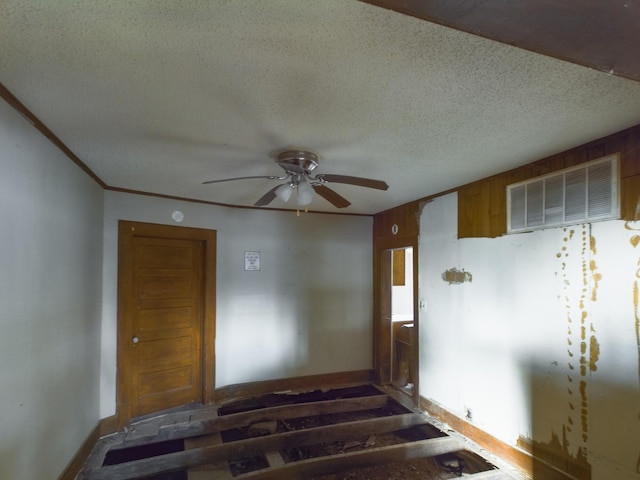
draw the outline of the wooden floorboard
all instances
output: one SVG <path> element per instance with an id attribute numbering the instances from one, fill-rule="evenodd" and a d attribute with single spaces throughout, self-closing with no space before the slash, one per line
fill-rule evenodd
<path id="1" fill-rule="evenodd" d="M 187 475 L 188 480 L 228 480 L 233 478 L 227 461 L 224 460 L 216 463 L 200 467 L 196 467 L 188 470 Z M 218 445 L 223 443 L 220 433 L 214 433 L 209 435 L 192 438 L 185 440 L 185 450 L 200 448 L 211 445 Z"/>

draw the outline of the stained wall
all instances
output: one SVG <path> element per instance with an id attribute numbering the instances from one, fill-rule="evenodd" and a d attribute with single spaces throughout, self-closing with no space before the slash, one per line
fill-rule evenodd
<path id="1" fill-rule="evenodd" d="M 605 479 L 638 479 L 640 474 L 640 330 L 638 303 L 640 276 L 640 222 L 608 221 L 491 238 L 458 238 L 457 223 L 458 198 L 456 193 L 437 198 L 425 205 L 420 220 L 419 271 L 419 294 L 424 306 L 420 311 L 420 394 L 509 444 L 531 450 L 538 456 L 582 478 Z M 452 281 L 451 271 L 466 271 L 462 281 Z"/>

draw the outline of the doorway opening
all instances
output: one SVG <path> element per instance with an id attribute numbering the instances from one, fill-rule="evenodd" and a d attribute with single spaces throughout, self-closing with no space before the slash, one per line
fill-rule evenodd
<path id="1" fill-rule="evenodd" d="M 393 249 L 391 255 L 391 343 L 391 383 L 398 389 L 413 397 L 415 372 L 414 357 L 415 334 L 414 303 L 414 288 L 413 251 L 412 247 Z"/>
<path id="2" fill-rule="evenodd" d="M 418 289 L 418 265 L 417 238 L 404 237 L 385 242 L 381 242 L 376 246 L 375 266 L 376 305 L 375 316 L 375 345 L 374 358 L 377 381 L 384 385 L 390 385 L 410 397 L 415 405 L 419 405 L 419 373 L 418 369 L 419 347 L 419 323 L 417 303 Z"/>

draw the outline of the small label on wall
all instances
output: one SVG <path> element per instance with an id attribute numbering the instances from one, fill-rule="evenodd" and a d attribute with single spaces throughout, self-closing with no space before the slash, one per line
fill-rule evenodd
<path id="1" fill-rule="evenodd" d="M 256 271 L 260 270 L 260 252 L 244 252 L 245 265 L 244 270 L 247 271 Z"/>

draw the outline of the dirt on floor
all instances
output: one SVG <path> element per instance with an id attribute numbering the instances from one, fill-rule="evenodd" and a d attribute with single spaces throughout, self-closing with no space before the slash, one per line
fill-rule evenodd
<path id="1" fill-rule="evenodd" d="M 419 460 L 400 462 L 343 471 L 339 473 L 314 477 L 310 480 L 445 480 L 459 477 L 454 473 L 445 471 L 432 457 Z"/>
<path id="2" fill-rule="evenodd" d="M 463 475 L 492 469 L 493 467 L 480 457 L 468 451 L 461 451 L 436 457 L 419 459 L 344 470 L 338 473 L 316 476 L 309 480 L 447 480 L 457 478 Z M 285 449 L 279 452 L 283 461 L 287 463 L 372 449 L 445 436 L 447 435 L 432 425 L 427 424 L 392 432 L 379 433 L 358 439 L 307 445 Z M 222 440 L 226 442 L 271 434 L 310 429 L 325 426 L 391 416 L 409 412 L 406 408 L 399 404 L 391 403 L 385 407 L 367 410 L 318 415 L 266 422 L 259 422 L 253 425 L 221 432 Z M 243 459 L 230 464 L 232 474 L 237 475 L 268 467 L 267 459 L 263 456 Z M 256 406 L 252 405 L 232 405 L 227 413 L 233 413 Z"/>

